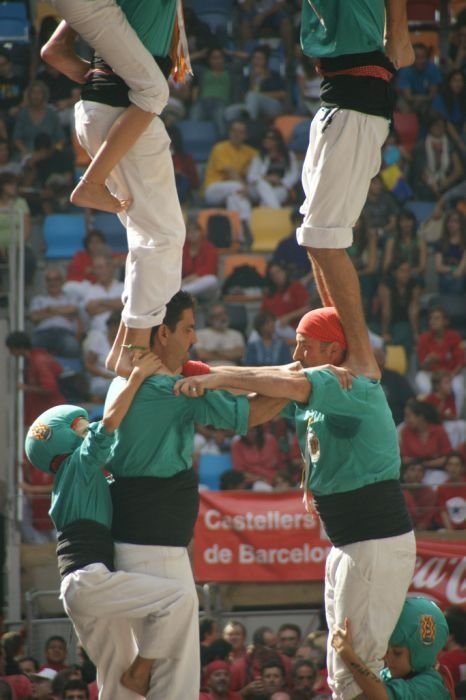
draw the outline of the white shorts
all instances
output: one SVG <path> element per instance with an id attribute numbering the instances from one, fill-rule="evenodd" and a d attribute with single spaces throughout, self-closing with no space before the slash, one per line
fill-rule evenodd
<path id="1" fill-rule="evenodd" d="M 309 144 L 302 170 L 302 182 L 306 198 L 300 210 L 304 217 L 301 227 L 297 229 L 297 240 L 300 245 L 317 248 L 346 248 L 352 244 L 354 225 L 360 215 L 366 200 L 371 179 L 379 172 L 381 161 L 381 148 L 388 134 L 389 122 L 385 118 L 366 114 L 352 110 L 320 108 L 311 124 Z"/>
<path id="2" fill-rule="evenodd" d="M 334 700 L 351 700 L 362 693 L 345 664 L 338 656 L 331 645 L 331 635 L 333 624 L 343 626 L 345 617 L 350 618 L 354 650 L 374 674 L 378 676 L 383 666 L 383 658 L 386 653 L 389 639 L 401 612 L 414 571 L 416 552 L 416 543 L 414 533 L 410 532 L 399 536 L 359 542 L 331 550 L 326 563 L 325 596 L 326 617 L 330 633 L 327 654 L 327 667 Z"/>

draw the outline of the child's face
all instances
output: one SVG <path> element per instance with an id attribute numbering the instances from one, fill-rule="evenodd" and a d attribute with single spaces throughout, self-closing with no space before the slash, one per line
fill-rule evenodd
<path id="1" fill-rule="evenodd" d="M 88 432 L 89 426 L 89 421 L 85 417 L 81 416 L 75 419 L 71 422 L 71 427 L 80 437 L 84 438 Z"/>
<path id="2" fill-rule="evenodd" d="M 390 671 L 392 678 L 404 678 L 412 671 L 411 666 L 409 649 L 407 647 L 395 646 L 389 646 L 385 658 L 385 662 Z"/>

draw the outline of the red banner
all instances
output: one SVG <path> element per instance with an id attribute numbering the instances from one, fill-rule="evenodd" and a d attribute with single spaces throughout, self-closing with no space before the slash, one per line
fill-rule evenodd
<path id="1" fill-rule="evenodd" d="M 325 560 L 331 545 L 315 515 L 305 512 L 300 492 L 293 491 L 279 494 L 205 491 L 201 493 L 200 511 L 195 533 L 194 566 L 196 579 L 200 582 L 278 582 L 323 581 Z M 431 597 L 443 608 L 452 605 L 466 606 L 466 541 L 418 540 L 416 569 L 410 591 Z"/>

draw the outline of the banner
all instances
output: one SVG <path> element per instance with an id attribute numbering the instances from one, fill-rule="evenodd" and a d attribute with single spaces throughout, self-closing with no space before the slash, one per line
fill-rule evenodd
<path id="1" fill-rule="evenodd" d="M 195 531 L 194 550 L 194 565 L 196 580 L 206 582 L 266 582 L 323 580 L 325 560 L 330 547 L 329 541 L 321 530 L 320 520 L 313 514 L 305 512 L 300 492 L 294 491 L 282 493 L 248 493 L 236 491 L 218 492 L 202 491 L 200 502 L 200 511 Z"/>
<path id="2" fill-rule="evenodd" d="M 294 491 L 282 493 L 249 493 L 234 491 L 221 492 L 203 491 L 200 495 L 200 511 L 196 526 L 194 545 L 194 566 L 196 581 L 203 582 L 281 582 L 323 581 L 326 556 L 331 546 L 316 515 L 305 512 L 300 492 Z M 418 539 L 416 565 L 410 592 L 431 597 L 443 608 L 452 605 L 459 605 L 466 608 L 466 540 L 451 541 Z"/>

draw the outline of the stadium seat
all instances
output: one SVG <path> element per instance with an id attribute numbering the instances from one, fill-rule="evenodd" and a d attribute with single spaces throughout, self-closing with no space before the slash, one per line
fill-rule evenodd
<path id="1" fill-rule="evenodd" d="M 241 230 L 242 230 L 240 218 L 238 212 L 220 208 L 207 208 L 199 211 L 197 220 L 204 233 L 207 234 L 208 226 L 208 221 L 211 216 L 216 215 L 226 216 L 229 220 L 231 225 L 232 239 L 231 246 L 227 248 L 219 248 L 219 253 L 227 254 L 237 252 L 240 246 Z"/>
<path id="2" fill-rule="evenodd" d="M 288 144 L 292 136 L 294 130 L 297 125 L 305 121 L 308 121 L 308 118 L 304 116 L 288 115 L 282 115 L 275 118 L 274 123 L 275 128 L 280 132 L 285 142 Z"/>
<path id="3" fill-rule="evenodd" d="M 47 260 L 58 259 L 68 259 L 72 257 L 76 251 L 82 249 L 83 245 L 83 240 L 86 234 L 86 220 L 84 214 L 50 214 L 45 217 L 43 231 L 44 240 L 46 244 L 46 251 L 45 256 Z"/>
<path id="4" fill-rule="evenodd" d="M 126 230 L 116 214 L 102 212 L 98 212 L 94 214 L 92 221 L 93 228 L 94 228 L 100 231 L 104 234 L 108 244 L 112 251 L 118 253 L 126 253 L 128 249 Z"/>
<path id="5" fill-rule="evenodd" d="M 408 209 L 415 215 L 418 225 L 420 225 L 430 217 L 433 211 L 435 206 L 435 202 L 428 202 L 424 201 L 412 200 L 413 201 L 408 201 L 403 205 Z"/>
<path id="6" fill-rule="evenodd" d="M 228 452 L 224 454 L 200 454 L 198 470 L 199 479 L 199 483 L 207 487 L 211 490 L 219 490 L 220 484 L 220 476 L 226 471 L 232 468 L 232 461 L 231 456 Z"/>
<path id="7" fill-rule="evenodd" d="M 250 220 L 250 227 L 252 238 L 252 244 L 251 248 L 252 252 L 272 252 L 280 241 L 290 233 L 291 227 L 291 217 L 292 209 L 289 207 L 284 207 L 280 209 L 265 207 L 256 207 L 252 209 Z"/>
<path id="8" fill-rule="evenodd" d="M 393 122 L 395 131 L 398 136 L 400 143 L 410 152 L 412 151 L 417 141 L 419 133 L 419 123 L 417 115 L 413 113 L 394 112 L 393 117 Z"/>
<path id="9" fill-rule="evenodd" d="M 177 125 L 182 135 L 185 151 L 190 154 L 196 162 L 206 162 L 210 154 L 212 148 L 218 140 L 218 133 L 215 124 L 210 121 L 182 120 Z"/>
<path id="10" fill-rule="evenodd" d="M 408 365 L 406 349 L 401 345 L 386 345 L 385 348 L 386 353 L 385 366 L 386 368 L 403 375 L 406 373 Z"/>

